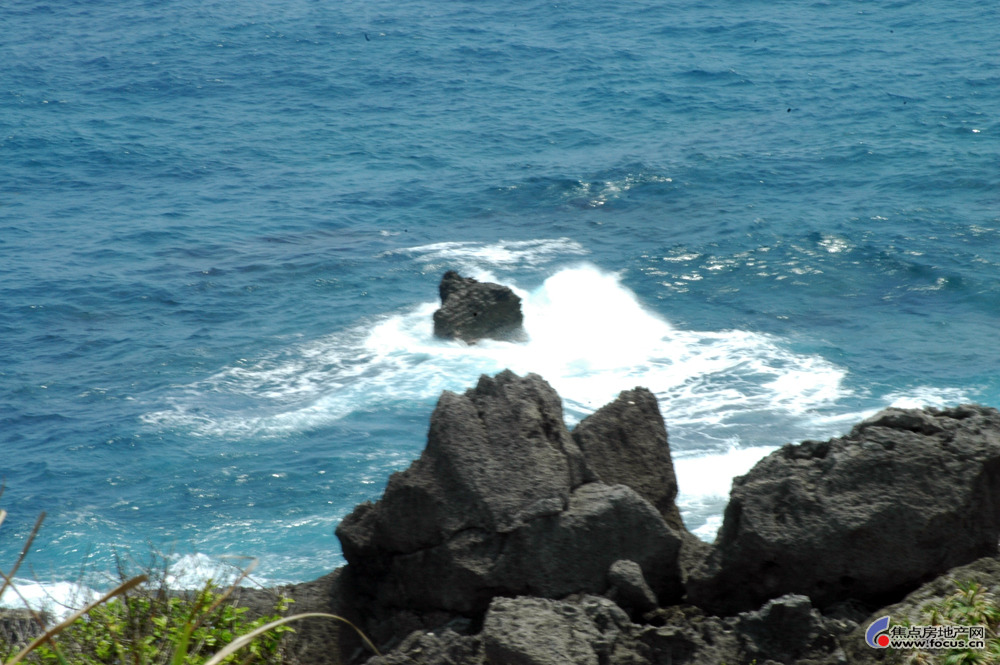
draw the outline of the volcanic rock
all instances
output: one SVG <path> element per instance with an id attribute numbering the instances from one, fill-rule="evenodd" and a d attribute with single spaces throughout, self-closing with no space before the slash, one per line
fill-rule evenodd
<path id="1" fill-rule="evenodd" d="M 853 624 L 843 624 L 831 619 L 824 618 L 812 605 L 809 598 L 794 593 L 767 602 L 760 610 L 740 614 L 737 618 L 736 626 L 745 654 L 749 657 L 774 660 L 783 663 L 797 663 L 806 654 L 817 651 L 830 652 L 837 647 L 833 636 L 844 631 Z"/>
<path id="2" fill-rule="evenodd" d="M 665 425 L 655 396 L 646 388 L 637 388 L 619 393 L 615 401 L 603 407 L 579 423 L 572 433 L 573 438 L 585 456 L 588 467 L 593 470 L 600 481 L 609 484 L 626 483 L 658 509 L 668 524 L 679 531 L 685 529 L 675 502 L 678 489 Z"/>
<path id="3" fill-rule="evenodd" d="M 688 601 L 711 611 L 729 614 L 758 607 L 762 602 L 790 593 L 806 594 L 820 609 L 850 598 L 875 607 L 899 598 L 926 581 L 954 567 L 996 553 L 1000 529 L 1000 413 L 984 406 L 963 406 L 942 410 L 888 409 L 859 424 L 845 437 L 785 446 L 762 460 L 746 475 L 736 478 L 715 548 L 705 565 L 688 580 Z"/>
<path id="4" fill-rule="evenodd" d="M 521 341 L 525 337 L 521 307 L 521 299 L 507 286 L 463 277 L 454 271 L 447 271 L 438 287 L 442 305 L 433 315 L 435 336 L 448 339 L 459 339 L 471 344 L 481 339 L 488 338 L 510 341 Z"/>
<path id="5" fill-rule="evenodd" d="M 608 579 L 610 587 L 608 597 L 620 605 L 623 609 L 630 610 L 640 615 L 655 609 L 657 605 L 657 598 L 648 585 L 639 565 L 633 561 L 621 560 L 613 563 L 608 572 Z"/>
<path id="6" fill-rule="evenodd" d="M 482 376 L 477 386 L 463 395 L 444 392 L 432 416 L 426 449 L 408 470 L 392 475 L 381 501 L 359 505 L 336 529 L 352 574 L 360 589 L 380 607 L 449 612 L 471 616 L 484 612 L 494 597 L 526 595 L 559 599 L 573 593 L 602 594 L 608 590 L 608 570 L 618 559 L 636 562 L 660 601 L 678 600 L 682 592 L 677 560 L 682 537 L 647 500 L 628 485 L 597 482 L 597 478 L 564 425 L 560 398 L 541 377 L 531 374 L 521 378 L 507 370 L 493 378 Z"/>
<path id="7" fill-rule="evenodd" d="M 523 665 L 597 665 L 608 662 L 617 637 L 631 624 L 626 614 L 613 603 L 603 598 L 586 596 L 578 602 L 565 602 L 536 598 L 497 598 L 491 604 L 485 618 L 482 634 L 487 662 Z"/>
<path id="8" fill-rule="evenodd" d="M 0 608 L 0 646 L 5 650 L 15 653 L 45 632 L 38 622 L 38 617 L 34 616 L 30 610 L 22 609 Z M 47 624 L 53 622 L 50 613 L 44 612 L 41 616 L 42 621 Z"/>

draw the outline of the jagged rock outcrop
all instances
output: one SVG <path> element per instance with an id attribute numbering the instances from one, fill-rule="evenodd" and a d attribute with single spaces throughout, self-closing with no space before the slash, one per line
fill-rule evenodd
<path id="1" fill-rule="evenodd" d="M 730 614 L 758 607 L 769 599 L 791 593 L 806 594 L 820 609 L 851 598 L 874 607 L 899 597 L 950 568 L 996 553 L 1000 529 L 1000 412 L 975 405 L 942 410 L 888 409 L 855 426 L 849 435 L 824 442 L 810 441 L 783 447 L 760 462 L 747 474 L 735 479 L 723 526 L 708 562 L 688 582 L 688 600 L 710 611 Z"/>
<path id="2" fill-rule="evenodd" d="M 760 610 L 739 614 L 734 627 L 739 636 L 743 652 L 747 658 L 776 661 L 782 663 L 798 663 L 807 657 L 819 653 L 838 656 L 839 647 L 836 637 L 845 634 L 856 626 L 853 622 L 823 617 L 812 605 L 809 598 L 801 595 L 790 594 L 767 602 Z"/>
<path id="3" fill-rule="evenodd" d="M 412 632 L 391 654 L 368 661 L 368 665 L 602 665 L 718 665 L 724 663 L 757 663 L 761 665 L 849 665 L 841 644 L 859 626 L 856 622 L 822 616 L 803 596 L 787 596 L 770 602 L 758 610 L 726 618 L 710 616 L 691 606 L 679 606 L 658 610 L 649 623 L 632 621 L 617 605 L 602 597 L 583 595 L 560 600 L 526 597 L 494 599 L 484 617 L 482 629 L 474 635 L 462 635 L 449 629 Z"/>
<path id="4" fill-rule="evenodd" d="M 525 338 L 521 300 L 510 288 L 499 284 L 462 277 L 456 271 L 447 271 L 438 287 L 442 305 L 433 315 L 435 336 L 450 339 L 459 339 L 471 344 L 485 338 L 519 342 Z"/>
<path id="5" fill-rule="evenodd" d="M 540 376 L 530 374 L 522 378 L 506 370 L 494 378 L 483 376 L 476 387 L 462 395 L 445 391 L 432 415 L 426 450 L 408 469 L 392 476 L 380 502 L 361 505 L 336 529 L 353 578 L 377 606 L 474 615 L 484 612 L 494 597 L 525 595 L 557 599 L 576 593 L 603 594 L 609 589 L 608 571 L 617 560 L 629 560 L 639 565 L 645 580 L 661 602 L 679 601 L 682 592 L 678 559 L 682 537 L 645 498 L 629 485 L 601 483 L 564 425 L 560 398 Z"/>
<path id="6" fill-rule="evenodd" d="M 368 665 L 498 665 L 621 665 L 647 662 L 648 648 L 636 639 L 636 627 L 616 604 L 602 597 L 584 595 L 561 601 L 529 597 L 494 599 L 484 616 L 482 630 L 476 635 L 462 635 L 447 629 L 435 632 L 413 632 L 392 654 L 370 660 Z"/>
<path id="7" fill-rule="evenodd" d="M 695 665 L 755 662 L 764 665 L 842 665 L 880 661 L 887 653 L 864 644 L 864 630 L 874 617 L 889 613 L 918 621 L 921 600 L 950 593 L 954 579 L 940 580 L 900 604 L 868 616 L 872 608 L 896 601 L 925 580 L 981 556 L 995 554 L 1000 533 L 1000 412 L 975 405 L 942 410 L 886 410 L 856 426 L 846 437 L 785 446 L 736 480 L 722 531 L 713 547 L 695 542 L 684 528 L 675 504 L 677 489 L 665 428 L 654 396 L 642 387 L 627 391 L 568 432 L 558 396 L 542 378 L 505 371 L 462 394 L 444 392 L 431 418 L 426 449 L 410 468 L 392 476 L 380 501 L 359 505 L 337 529 L 348 566 L 319 584 L 307 585 L 302 609 L 327 607 L 360 625 L 385 654 L 369 660 L 370 650 L 347 628 L 337 631 L 334 655 L 323 661 L 322 628 L 291 642 L 293 662 L 308 665 L 330 662 L 435 665 Z M 987 558 L 968 568 L 973 574 L 1000 581 L 1000 560 Z"/>
<path id="8" fill-rule="evenodd" d="M 641 567 L 635 562 L 627 560 L 618 560 L 608 570 L 609 591 L 607 596 L 625 610 L 640 616 L 655 609 L 657 605 L 657 599 L 655 594 L 649 587 L 642 572 Z"/>
<path id="9" fill-rule="evenodd" d="M 616 400 L 600 409 L 580 422 L 571 434 L 585 456 L 587 464 L 601 482 L 608 484 L 627 484 L 658 509 L 670 526 L 681 531 L 684 527 L 675 500 L 678 491 L 666 429 L 656 398 L 647 388 L 637 388 L 621 392 Z"/>

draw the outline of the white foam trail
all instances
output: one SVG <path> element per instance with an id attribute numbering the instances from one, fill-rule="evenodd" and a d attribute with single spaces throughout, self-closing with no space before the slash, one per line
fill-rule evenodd
<path id="1" fill-rule="evenodd" d="M 172 557 L 166 572 L 164 582 L 168 588 L 182 590 L 202 589 L 209 580 L 218 587 L 227 587 L 235 583 L 239 578 L 243 570 L 249 566 L 253 559 L 241 558 L 235 561 L 217 559 L 198 553 Z"/>
<path id="2" fill-rule="evenodd" d="M 964 390 L 956 388 L 938 388 L 927 386 L 921 386 L 902 392 L 896 392 L 889 394 L 886 398 L 890 406 L 902 408 L 943 407 L 964 403 L 971 401 L 969 394 Z"/>
<path id="3" fill-rule="evenodd" d="M 771 336 L 743 331 L 700 332 L 679 330 L 644 308 L 615 275 L 584 265 L 560 270 L 531 292 L 515 288 L 523 300 L 528 343 L 518 344 L 488 340 L 472 345 L 433 338 L 431 316 L 438 303 L 429 302 L 267 358 L 234 366 L 174 394 L 170 408 L 145 415 L 145 422 L 159 426 L 186 428 L 194 434 L 229 437 L 280 435 L 327 425 L 352 412 L 395 402 L 433 401 L 443 389 L 465 391 L 482 375 L 508 368 L 520 374 L 535 372 L 546 378 L 561 395 L 570 423 L 613 399 L 620 390 L 642 385 L 657 394 L 669 426 L 682 432 L 699 430 L 698 439 L 716 449 L 732 438 L 732 426 L 759 413 L 802 420 L 848 394 L 842 386 L 844 371 L 819 357 L 792 353 Z"/>
<path id="4" fill-rule="evenodd" d="M 501 241 L 489 244 L 470 241 L 460 241 L 436 243 L 386 252 L 385 255 L 403 255 L 417 257 L 431 269 L 437 269 L 445 266 L 478 279 L 488 279 L 488 270 L 498 268 L 517 268 L 537 266 L 561 257 L 586 255 L 588 251 L 575 241 L 565 237 L 516 241 Z"/>

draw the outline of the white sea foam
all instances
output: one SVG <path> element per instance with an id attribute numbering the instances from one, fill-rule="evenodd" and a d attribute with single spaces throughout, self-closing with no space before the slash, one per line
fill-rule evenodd
<path id="1" fill-rule="evenodd" d="M 0 608 L 22 608 L 29 607 L 33 610 L 46 612 L 56 620 L 61 620 L 98 598 L 121 582 L 109 576 L 107 580 L 80 582 L 40 582 L 24 579 L 14 579 L 16 590 L 9 588 L 0 599 Z M 246 583 L 240 579 L 242 571 L 251 570 L 252 559 L 242 557 L 234 558 L 213 558 L 200 553 L 169 557 L 164 583 L 171 590 L 191 590 L 202 589 L 209 580 L 216 586 L 224 588 L 237 582 Z M 267 586 L 272 582 L 253 574 L 253 584 Z"/>
<path id="2" fill-rule="evenodd" d="M 902 408 L 944 407 L 971 401 L 969 393 L 961 389 L 955 388 L 939 388 L 928 386 L 920 386 L 903 392 L 896 392 L 889 394 L 886 398 L 890 406 Z"/>
<path id="3" fill-rule="evenodd" d="M 538 265 L 559 258 L 585 255 L 589 253 L 580 244 L 566 237 L 514 241 L 501 241 L 494 243 L 484 243 L 469 241 L 443 242 L 390 251 L 386 255 L 399 254 L 415 257 L 424 263 L 436 268 L 439 264 L 472 276 L 479 277 L 492 268 L 512 268 Z"/>
<path id="4" fill-rule="evenodd" d="M 30 580 L 15 578 L 14 583 L 18 593 L 9 588 L 0 599 L 0 607 L 21 609 L 28 607 L 33 610 L 47 613 L 57 621 L 64 619 L 81 607 L 98 598 L 101 594 L 85 585 L 72 582 L 37 582 Z"/>
<path id="5" fill-rule="evenodd" d="M 682 430 L 701 429 L 703 441 L 716 440 L 720 446 L 731 438 L 730 426 L 759 412 L 801 419 L 845 396 L 844 371 L 819 357 L 791 352 L 770 336 L 738 330 L 707 332 L 679 330 L 643 307 L 617 277 L 587 264 L 560 270 L 531 292 L 514 287 L 522 298 L 529 342 L 520 344 L 487 340 L 474 345 L 434 338 L 430 316 L 438 304 L 430 302 L 285 351 L 276 356 L 238 364 L 172 395 L 172 407 L 147 414 L 145 422 L 165 427 L 183 427 L 198 435 L 232 437 L 280 435 L 326 425 L 356 411 L 395 401 L 432 400 L 443 390 L 466 390 L 482 373 L 491 374 L 507 368 L 521 374 L 535 372 L 545 377 L 562 396 L 569 421 L 574 422 L 610 400 L 622 389 L 643 385 L 657 394 L 669 424 Z"/>
<path id="6" fill-rule="evenodd" d="M 728 500 L 733 478 L 746 473 L 761 459 L 777 447 L 739 447 L 734 443 L 727 449 L 719 452 L 696 456 L 675 456 L 674 463 L 679 489 L 677 502 L 685 522 L 700 539 L 711 542 L 722 523 L 722 512 Z"/>
<path id="7" fill-rule="evenodd" d="M 145 415 L 145 422 L 159 427 L 182 428 L 195 435 L 232 438 L 279 436 L 326 426 L 354 412 L 364 412 L 396 403 L 431 402 L 444 390 L 465 391 L 482 375 L 508 368 L 520 374 L 536 372 L 549 381 L 562 397 L 569 425 L 613 399 L 622 390 L 643 385 L 656 394 L 669 430 L 681 488 L 679 503 L 690 528 L 708 540 L 713 537 L 733 479 L 775 446 L 802 438 L 837 435 L 882 406 L 954 403 L 964 396 L 958 391 L 922 388 L 880 399 L 854 394 L 844 385 L 845 370 L 817 355 L 795 352 L 775 336 L 740 330 L 704 331 L 680 330 L 645 308 L 616 276 L 584 263 L 558 269 L 537 288 L 526 290 L 511 284 L 522 299 L 529 342 L 519 344 L 487 340 L 474 345 L 436 339 L 432 332 L 432 314 L 438 302 L 421 303 L 264 358 L 244 361 L 172 394 L 169 407 Z M 431 268 L 439 261 L 480 278 L 492 278 L 492 270 L 518 269 L 585 253 L 581 246 L 565 238 L 490 244 L 455 242 L 400 249 Z"/>
<path id="8" fill-rule="evenodd" d="M 220 587 L 226 587 L 238 582 L 244 570 L 252 573 L 254 559 L 246 557 L 218 559 L 210 557 L 204 554 L 197 553 L 171 557 L 164 581 L 167 587 L 173 589 L 195 589 L 202 588 L 209 581 Z"/>

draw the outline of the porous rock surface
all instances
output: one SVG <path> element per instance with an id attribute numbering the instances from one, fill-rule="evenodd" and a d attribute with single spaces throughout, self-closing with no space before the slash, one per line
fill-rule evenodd
<path id="1" fill-rule="evenodd" d="M 673 528 L 683 530 L 683 524 L 675 501 L 678 489 L 669 446 L 667 433 L 655 396 L 646 388 L 637 388 L 623 392 L 613 401 L 579 423 L 572 433 L 573 439 L 584 453 L 589 467 L 602 482 L 609 484 L 626 483 L 653 505 Z"/>
<path id="2" fill-rule="evenodd" d="M 351 630 L 340 628 L 333 642 L 316 626 L 308 636 L 291 636 L 291 662 L 303 665 L 367 662 L 371 665 L 711 665 L 755 662 L 759 665 L 839 665 L 888 662 L 891 654 L 864 644 L 864 630 L 874 618 L 888 614 L 918 621 L 925 601 L 950 595 L 959 576 L 992 581 L 989 589 L 1000 593 L 1000 562 L 995 557 L 1000 528 L 1000 413 L 980 406 L 916 410 L 888 409 L 859 424 L 844 437 L 783 447 L 736 480 L 722 530 L 714 546 L 696 545 L 681 523 L 674 501 L 677 491 L 666 433 L 654 396 L 640 387 L 623 393 L 568 433 L 557 394 L 539 376 L 502 372 L 463 394 L 444 392 L 432 416 L 426 449 L 410 468 L 391 477 L 381 501 L 359 505 L 337 530 L 348 566 L 308 586 L 299 609 L 323 609 L 348 616 L 384 653 L 376 658 Z M 988 557 L 925 586 L 891 608 L 923 582 L 984 555 Z"/>
<path id="3" fill-rule="evenodd" d="M 524 340 L 523 317 L 520 298 L 508 287 L 490 282 L 480 282 L 472 278 L 463 277 L 454 271 L 447 271 L 443 277 L 438 289 L 442 305 L 433 315 L 435 336 L 450 339 L 459 339 L 471 344 L 485 338 L 512 341 Z"/>
<path id="4" fill-rule="evenodd" d="M 426 449 L 409 469 L 392 475 L 381 501 L 359 505 L 336 530 L 357 587 L 380 607 L 450 612 L 470 616 L 483 613 L 495 596 L 531 596 L 557 599 L 575 593 L 603 594 L 609 589 L 608 570 L 618 560 L 629 560 L 638 565 L 660 602 L 678 601 L 682 593 L 678 560 L 682 534 L 666 523 L 660 511 L 629 485 L 602 483 L 564 424 L 559 396 L 539 375 L 521 377 L 506 371 L 494 377 L 482 376 L 477 386 L 463 395 L 444 392 L 432 416 Z"/>
<path id="5" fill-rule="evenodd" d="M 767 600 L 790 593 L 804 594 L 821 609 L 851 599 L 876 607 L 899 597 L 946 570 L 996 553 L 1000 529 L 1000 415 L 996 410 L 975 405 L 941 410 L 887 409 L 855 426 L 848 435 L 825 442 L 809 441 L 780 448 L 757 464 L 749 473 L 734 480 L 731 496 L 714 550 L 703 568 L 687 581 L 688 601 L 710 611 L 727 614 L 753 609 Z"/>

